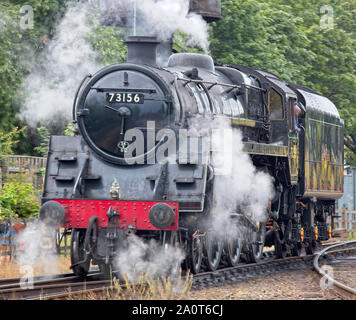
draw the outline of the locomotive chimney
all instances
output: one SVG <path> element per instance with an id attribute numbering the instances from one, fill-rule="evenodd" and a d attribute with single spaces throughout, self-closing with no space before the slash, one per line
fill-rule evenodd
<path id="1" fill-rule="evenodd" d="M 157 52 L 156 54 L 157 47 L 160 42 L 158 41 L 156 37 L 152 36 L 129 36 L 125 42 L 127 45 L 127 62 L 137 64 L 144 64 L 156 66 L 157 62 L 156 63 L 156 58 Z"/>

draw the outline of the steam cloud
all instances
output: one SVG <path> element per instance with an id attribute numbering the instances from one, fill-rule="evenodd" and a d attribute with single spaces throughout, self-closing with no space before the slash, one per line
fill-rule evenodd
<path id="1" fill-rule="evenodd" d="M 24 82 L 23 87 L 28 96 L 20 114 L 19 118 L 26 121 L 32 127 L 36 127 L 40 122 L 45 124 L 52 121 L 70 121 L 74 97 L 79 84 L 86 75 L 94 73 L 102 67 L 97 61 L 98 56 L 88 41 L 88 36 L 92 33 L 95 26 L 92 22 L 94 15 L 100 12 L 100 21 L 112 25 L 133 27 L 133 12 L 134 0 L 88 0 L 90 1 L 69 2 L 66 14 L 57 26 L 54 38 L 48 42 L 46 48 L 37 63 L 36 67 Z M 166 40 L 170 38 L 175 30 L 179 29 L 189 35 L 188 45 L 197 45 L 208 51 L 208 26 L 199 15 L 193 14 L 187 15 L 189 7 L 189 0 L 183 0 L 174 1 L 168 0 L 146 0 L 137 2 L 137 35 L 156 35 L 161 40 Z"/>
<path id="2" fill-rule="evenodd" d="M 55 253 L 53 246 L 55 237 L 55 230 L 51 228 L 47 228 L 43 223 L 38 220 L 34 220 L 29 222 L 23 232 L 19 234 L 16 241 L 19 246 L 23 246 L 23 250 L 18 250 L 17 258 L 20 268 L 27 267 L 34 269 L 38 267 L 43 271 L 45 275 L 54 275 L 59 273 L 58 262 L 58 257 Z"/>
<path id="3" fill-rule="evenodd" d="M 212 212 L 212 218 L 211 225 L 216 236 L 223 238 L 228 233 L 235 236 L 238 232 L 243 232 L 243 228 L 241 228 L 231 221 L 231 213 L 238 213 L 243 214 L 256 224 L 261 223 L 266 223 L 268 216 L 267 209 L 270 201 L 274 195 L 273 178 L 266 172 L 262 171 L 258 171 L 252 162 L 249 155 L 243 150 L 242 133 L 236 128 L 232 128 L 228 119 L 219 118 L 213 119 L 198 117 L 190 121 L 190 128 L 193 128 L 202 136 L 218 130 L 219 134 L 213 134 L 212 142 L 213 150 L 213 160 L 215 174 L 213 187 Z"/>
<path id="4" fill-rule="evenodd" d="M 130 282 L 137 281 L 142 274 L 148 274 L 152 277 L 157 278 L 155 277 L 168 276 L 174 278 L 178 276 L 177 272 L 184 258 L 184 252 L 179 248 L 177 248 L 170 246 L 164 247 L 154 240 L 148 242 L 134 235 L 130 235 L 127 248 L 121 250 L 115 260 L 114 265 L 115 269 L 120 271 L 122 276 L 126 276 Z"/>
<path id="5" fill-rule="evenodd" d="M 201 16 L 193 13 L 188 14 L 190 1 L 188 0 L 148 0 L 142 1 L 132 0 L 123 0 L 119 1 L 111 0 L 107 0 L 100 4 L 102 12 L 111 17 L 111 20 L 116 19 L 117 12 L 127 12 L 127 8 L 134 8 L 136 2 L 136 27 L 138 34 L 145 35 L 150 35 L 155 34 L 160 41 L 165 41 L 171 38 L 173 34 L 177 29 L 185 33 L 189 36 L 188 45 L 193 46 L 198 46 L 205 51 L 209 50 L 208 29 L 208 25 Z M 134 22 L 134 13 L 132 9 L 129 15 L 131 18 L 131 26 Z M 119 22 L 124 23 L 124 21 Z"/>
<path id="6" fill-rule="evenodd" d="M 30 126 L 36 126 L 38 122 L 45 122 L 49 120 L 62 119 L 70 120 L 72 107 L 75 93 L 81 81 L 86 75 L 99 69 L 99 65 L 95 62 L 96 54 L 85 40 L 85 38 L 91 30 L 87 21 L 90 11 L 87 5 L 83 3 L 80 3 L 75 6 L 71 5 L 62 21 L 58 25 L 56 35 L 53 40 L 49 41 L 47 46 L 40 60 L 40 67 L 32 72 L 26 80 L 24 84 L 28 95 L 25 106 L 21 113 L 20 118 L 25 119 Z"/>

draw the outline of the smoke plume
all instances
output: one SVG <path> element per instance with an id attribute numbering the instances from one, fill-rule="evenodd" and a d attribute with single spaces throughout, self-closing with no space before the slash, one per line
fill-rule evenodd
<path id="1" fill-rule="evenodd" d="M 23 232 L 20 233 L 17 238 L 17 245 L 22 249 L 17 251 L 17 260 L 21 268 L 28 267 L 32 270 L 39 267 L 45 275 L 54 275 L 59 273 L 58 262 L 58 257 L 55 252 L 54 248 L 55 230 L 47 227 L 37 219 L 29 222 Z"/>
<path id="2" fill-rule="evenodd" d="M 248 153 L 243 150 L 244 144 L 243 144 L 241 131 L 236 128 L 232 128 L 228 119 L 219 118 L 211 119 L 198 117 L 190 121 L 190 128 L 194 128 L 199 132 L 201 136 L 212 133 L 212 143 L 213 155 L 212 160 L 214 167 L 214 177 L 212 194 L 211 205 L 212 220 L 210 223 L 215 233 L 219 237 L 225 237 L 227 233 L 234 234 L 241 232 L 241 228 L 231 221 L 231 215 L 235 213 L 243 214 L 256 224 L 267 222 L 268 216 L 267 209 L 270 201 L 274 195 L 273 179 L 267 172 L 258 170 L 253 164 Z"/>
<path id="3" fill-rule="evenodd" d="M 51 120 L 65 119 L 69 121 L 71 117 L 71 111 L 75 93 L 82 79 L 88 74 L 94 72 L 100 67 L 95 61 L 96 55 L 89 43 L 86 42 L 85 38 L 91 31 L 88 21 L 90 11 L 87 5 L 83 3 L 75 5 L 70 5 L 65 16 L 56 28 L 56 34 L 54 38 L 47 43 L 47 46 L 40 58 L 39 65 L 28 77 L 25 81 L 24 87 L 28 93 L 28 98 L 20 116 L 27 121 L 29 125 L 36 126 L 38 122 L 44 122 Z"/>
<path id="4" fill-rule="evenodd" d="M 40 122 L 45 124 L 52 121 L 70 121 L 73 102 L 77 88 L 84 77 L 89 74 L 93 74 L 103 66 L 98 61 L 98 55 L 89 42 L 89 35 L 93 33 L 97 25 L 93 21 L 98 18 L 101 23 L 122 28 L 126 34 L 128 26 L 133 34 L 134 16 L 134 0 L 87 0 L 89 1 L 69 2 L 67 12 L 56 28 L 54 38 L 48 41 L 45 49 L 39 58 L 31 73 L 24 82 L 23 87 L 28 96 L 22 109 L 19 117 L 34 128 Z M 189 0 L 172 1 L 168 0 L 147 0 L 136 2 L 136 35 L 156 35 L 161 40 L 169 40 L 177 29 L 189 35 L 188 45 L 200 46 L 203 50 L 208 50 L 208 28 L 206 23 L 199 15 L 193 14 L 188 15 L 189 5 Z"/>
<path id="5" fill-rule="evenodd" d="M 184 252 L 179 248 L 173 247 L 169 245 L 163 246 L 154 240 L 146 241 L 134 235 L 130 235 L 127 242 L 127 247 L 119 251 L 119 253 L 115 260 L 114 265 L 115 270 L 119 270 L 122 276 L 126 276 L 130 282 L 137 281 L 142 274 L 147 274 L 153 278 L 161 277 L 163 276 L 173 278 L 177 277 L 180 265 L 184 258 Z"/>

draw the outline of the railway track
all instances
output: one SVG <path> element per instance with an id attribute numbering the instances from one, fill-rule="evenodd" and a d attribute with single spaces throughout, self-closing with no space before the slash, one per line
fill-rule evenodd
<path id="1" fill-rule="evenodd" d="M 314 256 L 313 263 L 315 271 L 323 277 L 327 282 L 327 286 L 338 289 L 338 291 L 348 295 L 356 296 L 356 278 L 355 274 L 356 264 L 356 241 L 347 241 L 342 243 L 333 244 L 322 250 Z M 344 275 L 340 280 L 336 279 L 337 271 L 341 271 Z M 319 265 L 323 262 L 323 266 Z"/>
<path id="2" fill-rule="evenodd" d="M 352 254 L 356 255 L 356 240 L 345 249 L 346 243 L 338 243 L 323 249 L 315 255 L 309 255 L 279 259 L 273 258 L 273 251 L 268 251 L 264 253 L 264 258 L 259 263 L 251 264 L 246 264 L 242 263 L 235 267 L 219 269 L 214 272 L 206 272 L 194 275 L 192 283 L 192 289 L 197 290 L 210 287 L 231 284 L 257 277 L 269 275 L 286 270 L 302 270 L 306 268 L 312 268 L 314 262 L 314 268 L 318 270 L 315 266 L 315 261 L 320 262 L 321 257 L 330 259 L 334 258 L 346 257 Z M 113 288 L 113 283 L 109 280 L 98 280 L 100 275 L 98 272 L 91 272 L 84 281 L 72 274 L 52 275 L 53 278 L 45 277 L 37 277 L 33 279 L 33 289 L 21 288 L 20 283 L 21 278 L 8 279 L 0 280 L 0 299 L 21 299 L 28 300 L 51 299 L 57 299 L 66 298 L 71 295 L 85 294 L 89 292 L 97 292 Z M 334 250 L 338 247 L 343 247 L 340 249 Z M 120 287 L 124 288 L 123 283 Z M 335 281 L 333 278 L 329 281 Z"/>
<path id="3" fill-rule="evenodd" d="M 226 268 L 220 269 L 214 272 L 207 272 L 198 274 L 193 277 L 192 290 L 230 284 L 251 279 L 256 277 L 269 275 L 284 270 L 293 270 L 302 269 L 311 266 L 313 257 L 312 255 L 305 255 L 307 256 L 291 257 L 280 259 L 271 258 L 265 259 L 258 263 L 252 264 L 241 264 L 235 267 Z"/>
<path id="4" fill-rule="evenodd" d="M 73 277 L 73 273 L 67 273 L 63 274 L 47 275 L 41 276 L 37 276 L 32 279 L 35 282 L 48 281 L 56 279 L 62 279 L 66 278 L 68 279 L 72 277 Z M 20 283 L 21 279 L 22 278 L 7 278 L 3 279 L 0 279 L 0 290 L 8 288 L 15 287 Z"/>
<path id="5" fill-rule="evenodd" d="M 39 277 L 35 277 L 29 282 L 21 283 L 22 278 L 3 279 L 0 283 L 0 300 L 18 300 L 16 299 L 27 300 L 53 299 L 67 296 L 72 293 L 83 293 L 92 290 L 107 288 L 113 284 L 108 280 L 100 280 L 100 273 L 93 271 L 88 274 L 85 281 L 71 273 L 58 275 Z"/>

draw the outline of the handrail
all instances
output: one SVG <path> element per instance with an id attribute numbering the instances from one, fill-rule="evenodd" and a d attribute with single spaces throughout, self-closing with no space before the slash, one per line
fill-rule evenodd
<path id="1" fill-rule="evenodd" d="M 265 89 L 251 85 L 244 84 L 242 85 L 237 85 L 225 83 L 215 82 L 214 81 L 198 80 L 184 78 L 178 77 L 177 80 L 187 82 L 183 85 L 187 85 L 189 83 L 208 84 L 212 85 L 208 88 L 207 87 L 208 90 L 217 85 L 227 87 L 240 89 L 245 87 L 246 88 L 250 88 L 264 92 L 266 92 L 266 89 Z"/>

